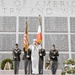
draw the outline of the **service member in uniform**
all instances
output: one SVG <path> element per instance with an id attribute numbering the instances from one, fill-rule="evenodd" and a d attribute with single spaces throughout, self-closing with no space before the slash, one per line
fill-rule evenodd
<path id="1" fill-rule="evenodd" d="M 33 39 L 33 43 L 28 47 L 31 49 L 31 55 L 32 67 L 32 74 L 39 74 L 39 51 L 41 48 L 41 46 L 36 43 L 38 41 L 35 39 Z"/>
<path id="2" fill-rule="evenodd" d="M 51 68 L 52 72 L 53 75 L 55 75 L 58 67 L 58 58 L 59 54 L 57 50 L 55 48 L 55 44 L 54 46 L 53 44 L 52 49 L 49 54 L 50 58 L 50 59 L 52 62 Z"/>
<path id="3" fill-rule="evenodd" d="M 18 47 L 18 44 L 16 44 L 15 47 L 16 47 L 13 51 L 13 55 L 14 67 L 14 74 L 18 74 L 19 70 L 20 57 L 21 51 Z"/>
<path id="4" fill-rule="evenodd" d="M 45 50 L 46 49 L 41 48 L 39 51 L 39 74 L 43 74 L 43 66 L 44 56 L 46 55 Z"/>
<path id="5" fill-rule="evenodd" d="M 24 47 L 23 49 L 24 53 L 23 57 L 24 63 L 25 74 L 31 74 L 31 50 L 30 49 L 26 50 L 25 49 Z"/>

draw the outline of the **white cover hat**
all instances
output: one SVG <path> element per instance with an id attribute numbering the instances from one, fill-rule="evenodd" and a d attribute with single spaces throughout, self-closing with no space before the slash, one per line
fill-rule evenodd
<path id="1" fill-rule="evenodd" d="M 33 39 L 33 42 L 36 42 L 37 40 L 38 39 Z"/>

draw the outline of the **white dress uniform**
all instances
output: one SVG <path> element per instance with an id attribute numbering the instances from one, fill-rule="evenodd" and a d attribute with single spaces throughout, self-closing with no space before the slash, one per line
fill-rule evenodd
<path id="1" fill-rule="evenodd" d="M 32 74 L 39 74 L 39 49 L 41 49 L 41 46 L 39 45 L 32 45 L 34 44 L 30 45 L 29 47 L 32 51 L 31 50 L 31 54 L 32 66 Z"/>

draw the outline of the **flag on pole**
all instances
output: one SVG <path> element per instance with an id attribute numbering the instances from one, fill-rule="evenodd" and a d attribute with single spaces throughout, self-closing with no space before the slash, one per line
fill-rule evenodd
<path id="1" fill-rule="evenodd" d="M 26 19 L 26 29 L 24 35 L 24 45 L 26 52 L 28 49 L 28 26 L 27 17 Z"/>
<path id="2" fill-rule="evenodd" d="M 42 34 L 41 29 L 41 25 L 38 26 L 38 31 L 36 36 L 37 42 L 37 43 L 41 43 L 42 39 Z"/>
<path id="3" fill-rule="evenodd" d="M 41 16 L 39 14 L 39 19 L 40 25 L 38 27 L 38 31 L 36 36 L 37 44 L 40 43 L 41 43 L 42 39 L 42 34 L 41 23 Z"/>

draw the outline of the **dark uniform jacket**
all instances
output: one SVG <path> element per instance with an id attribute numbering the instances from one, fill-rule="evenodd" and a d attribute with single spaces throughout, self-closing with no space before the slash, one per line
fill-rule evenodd
<path id="1" fill-rule="evenodd" d="M 25 48 L 23 48 L 24 54 L 22 59 L 25 60 L 31 60 L 31 49 L 29 49 L 26 51 L 25 52 Z"/>
<path id="2" fill-rule="evenodd" d="M 60 55 L 59 54 L 57 50 L 51 50 L 49 54 L 50 59 L 54 61 L 58 61 L 58 58 L 56 58 Z"/>
<path id="3" fill-rule="evenodd" d="M 21 51 L 20 49 L 14 49 L 13 52 L 13 60 L 16 61 L 20 61 L 20 57 Z"/>
<path id="4" fill-rule="evenodd" d="M 39 56 L 43 61 L 43 56 L 45 56 L 46 55 L 45 50 L 46 49 L 40 49 L 39 52 Z"/>

